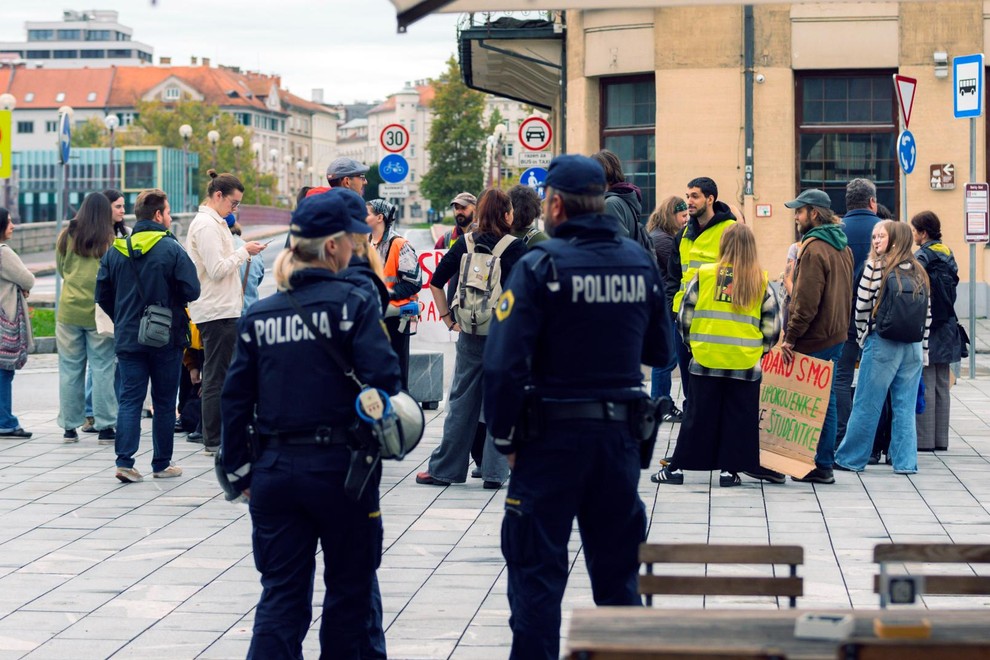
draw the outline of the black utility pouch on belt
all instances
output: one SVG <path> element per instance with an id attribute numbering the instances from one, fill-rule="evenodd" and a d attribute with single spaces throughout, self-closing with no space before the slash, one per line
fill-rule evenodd
<path id="1" fill-rule="evenodd" d="M 542 402 L 531 389 L 527 388 L 518 420 L 515 426 L 513 436 L 513 442 L 518 445 L 538 441 L 542 435 L 543 420 L 542 409 Z"/>
<path id="2" fill-rule="evenodd" d="M 641 470 L 651 467 L 656 438 L 662 419 L 660 413 L 660 400 L 647 397 L 643 397 L 629 402 L 629 415 L 630 433 L 640 442 L 640 460 Z"/>
<path id="3" fill-rule="evenodd" d="M 353 502 L 360 500 L 364 490 L 380 459 L 379 451 L 368 426 L 356 420 L 348 430 L 350 438 L 347 446 L 350 454 L 349 468 L 345 479 L 344 488 L 346 497 Z"/>

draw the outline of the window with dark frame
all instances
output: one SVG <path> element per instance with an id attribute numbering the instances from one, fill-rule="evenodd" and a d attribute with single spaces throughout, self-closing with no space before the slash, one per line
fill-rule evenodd
<path id="1" fill-rule="evenodd" d="M 833 210 L 840 215 L 845 213 L 845 186 L 852 178 L 868 178 L 877 185 L 877 200 L 897 216 L 900 178 L 895 148 L 898 128 L 898 110 L 891 76 L 894 72 L 795 72 L 798 190 L 817 187 L 830 195 Z"/>
<path id="2" fill-rule="evenodd" d="M 645 75 L 602 79 L 600 88 L 601 146 L 616 154 L 621 161 L 626 181 L 639 187 L 642 193 L 642 209 L 640 218 L 644 223 L 656 205 L 656 84 L 654 75 Z"/>

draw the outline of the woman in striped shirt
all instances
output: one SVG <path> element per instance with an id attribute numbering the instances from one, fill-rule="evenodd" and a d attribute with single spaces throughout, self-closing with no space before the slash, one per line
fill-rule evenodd
<path id="1" fill-rule="evenodd" d="M 917 441 L 915 421 L 916 400 L 923 363 L 927 363 L 927 342 L 931 316 L 930 303 L 928 304 L 922 341 L 912 342 L 897 341 L 881 337 L 876 331 L 876 311 L 882 296 L 895 294 L 888 287 L 904 286 L 909 280 L 914 291 L 923 291 L 926 298 L 930 295 L 930 286 L 925 270 L 913 255 L 913 238 L 909 224 L 895 221 L 885 221 L 875 226 L 872 236 L 872 249 L 858 285 L 856 301 L 856 321 L 858 341 L 863 348 L 858 383 L 845 436 L 836 452 L 835 469 L 859 472 L 864 470 L 868 462 L 880 414 L 888 389 L 891 394 L 893 413 L 890 451 L 894 472 L 900 474 L 914 474 L 917 470 Z"/>

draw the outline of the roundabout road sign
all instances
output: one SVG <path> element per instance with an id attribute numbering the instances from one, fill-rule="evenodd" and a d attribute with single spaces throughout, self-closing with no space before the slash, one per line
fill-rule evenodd
<path id="1" fill-rule="evenodd" d="M 910 131 L 905 130 L 898 136 L 898 160 L 902 170 L 906 175 L 911 174 L 915 166 L 917 158 L 917 146 L 913 135 Z"/>
<path id="2" fill-rule="evenodd" d="M 383 129 L 380 135 L 380 143 L 383 149 L 391 153 L 399 153 L 406 149 L 409 145 L 410 137 L 408 130 L 400 124 L 390 124 Z"/>

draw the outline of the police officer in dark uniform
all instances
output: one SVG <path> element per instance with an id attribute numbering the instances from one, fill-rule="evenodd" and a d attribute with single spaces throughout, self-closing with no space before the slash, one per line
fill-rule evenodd
<path id="1" fill-rule="evenodd" d="M 649 420 L 649 400 L 642 386 L 641 363 L 656 366 L 668 365 L 674 348 L 661 277 L 655 260 L 635 242 L 621 236 L 618 220 L 604 213 L 605 176 L 600 164 L 585 156 L 567 155 L 554 158 L 547 177 L 543 217 L 552 239 L 535 246 L 514 267 L 500 301 L 484 355 L 484 411 L 498 450 L 509 455 L 513 470 L 506 499 L 501 548 L 508 567 L 508 597 L 511 609 L 512 658 L 559 658 L 560 607 L 568 572 L 567 546 L 573 522 L 577 516 L 596 605 L 641 605 L 637 591 L 638 545 L 645 540 L 646 514 L 637 492 L 642 446 L 651 451 L 657 426 L 643 433 L 642 423 Z"/>
<path id="2" fill-rule="evenodd" d="M 321 658 L 352 658 L 385 657 L 376 574 L 382 551 L 382 524 L 379 506 L 380 463 L 375 464 L 359 497 L 345 492 L 351 458 L 348 429 L 355 419 L 355 399 L 359 390 L 319 343 L 329 339 L 355 368 L 358 379 L 393 396 L 400 389 L 400 371 L 382 322 L 379 300 L 364 288 L 337 275 L 350 261 L 353 245 L 349 232 L 368 232 L 365 203 L 354 191 L 336 189 L 304 200 L 293 214 L 290 227 L 291 247 L 280 255 L 274 267 L 279 293 L 256 303 L 238 323 L 238 346 L 223 389 L 223 467 L 232 487 L 249 498 L 254 556 L 264 589 L 255 614 L 253 636 L 248 657 L 264 659 L 302 658 L 302 643 L 310 624 L 317 541 L 324 553 L 326 591 L 320 632 Z M 253 447 L 249 429 L 252 424 L 257 428 L 257 447 Z M 289 296 L 306 312 L 298 314 Z"/>

